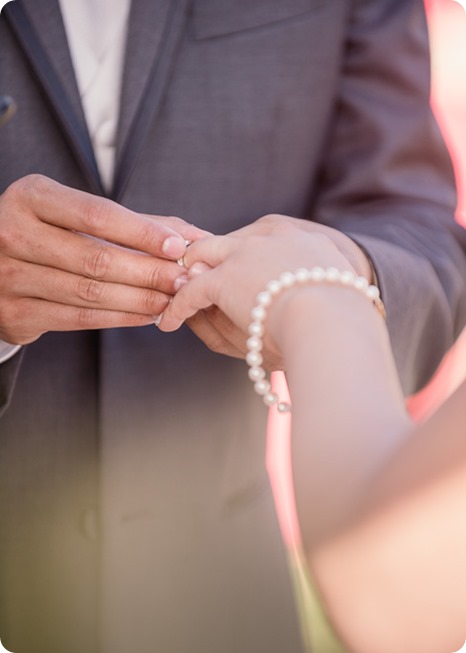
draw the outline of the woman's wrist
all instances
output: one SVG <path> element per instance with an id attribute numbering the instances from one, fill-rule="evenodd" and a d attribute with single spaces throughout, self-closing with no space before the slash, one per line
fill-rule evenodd
<path id="1" fill-rule="evenodd" d="M 381 315 L 385 318 L 385 311 L 381 301 L 378 288 L 369 284 L 365 277 L 355 275 L 354 271 L 346 270 L 341 271 L 333 267 L 325 269 L 317 266 L 310 269 L 300 268 L 294 272 L 284 272 L 276 279 L 270 281 L 262 291 L 256 295 L 256 304 L 251 311 L 251 321 L 248 328 L 249 336 L 247 343 L 248 352 L 246 356 L 246 361 L 249 366 L 249 378 L 254 384 L 256 393 L 261 396 L 265 405 L 269 407 L 276 405 L 280 413 L 291 411 L 291 405 L 286 401 L 280 401 L 279 397 L 271 388 L 271 383 L 266 377 L 266 372 L 262 366 L 263 358 L 262 352 L 264 344 L 263 340 L 266 330 L 270 328 L 270 308 L 275 309 L 275 314 L 281 308 L 280 315 L 284 315 L 283 302 L 283 296 L 287 297 L 295 295 L 295 291 L 300 288 L 310 287 L 325 288 L 332 287 L 344 289 L 344 296 L 350 292 L 363 298 L 366 305 L 374 304 Z M 281 326 L 288 332 L 289 328 L 287 319 L 287 324 Z M 302 310 L 298 314 L 301 322 Z"/>
<path id="2" fill-rule="evenodd" d="M 272 342 L 272 346 L 282 354 L 287 343 L 293 341 L 295 333 L 303 330 L 294 328 L 297 324 L 306 322 L 309 328 L 314 328 L 330 326 L 334 320 L 345 320 L 353 314 L 358 325 L 367 319 L 376 322 L 380 320 L 377 312 L 368 300 L 361 294 L 343 286 L 311 285 L 293 287 L 275 299 L 269 309 L 266 326 L 267 334 Z"/>

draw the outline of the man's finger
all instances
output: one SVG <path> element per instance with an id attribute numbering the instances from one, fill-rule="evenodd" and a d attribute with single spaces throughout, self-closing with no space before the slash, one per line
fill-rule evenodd
<path id="1" fill-rule="evenodd" d="M 49 267 L 21 262 L 14 273 L 9 275 L 9 281 L 14 288 L 5 288 L 11 295 L 21 298 L 36 298 L 59 304 L 81 307 L 88 307 L 123 312 L 150 315 L 158 315 L 164 311 L 169 301 L 169 296 L 156 290 L 106 282 L 65 272 Z M 0 280 L 0 289 L 3 284 Z"/>
<path id="2" fill-rule="evenodd" d="M 57 227 L 36 222 L 17 239 L 12 238 L 10 243 L 5 248 L 5 254 L 16 260 L 53 268 L 97 280 L 155 289 L 172 295 L 178 288 L 175 280 L 186 275 L 186 271 L 174 262 L 126 249 L 98 239 L 71 232 Z"/>
<path id="3" fill-rule="evenodd" d="M 64 228 L 81 232 L 157 256 L 175 259 L 182 257 L 186 250 L 186 240 L 194 240 L 204 235 L 203 231 L 176 218 L 153 217 L 136 213 L 108 199 L 67 187 L 39 174 L 24 178 L 15 184 L 15 192 L 24 197 L 29 209 L 43 221 Z"/>
<path id="4" fill-rule="evenodd" d="M 132 327 L 152 324 L 154 319 L 146 315 L 84 307 L 73 307 L 37 299 L 26 299 L 21 301 L 21 322 L 17 326 L 13 324 L 8 326 L 7 333 L 3 334 L 3 339 L 14 344 L 27 344 L 34 341 L 43 334 L 50 331 L 61 331 L 90 330 L 123 327 Z"/>

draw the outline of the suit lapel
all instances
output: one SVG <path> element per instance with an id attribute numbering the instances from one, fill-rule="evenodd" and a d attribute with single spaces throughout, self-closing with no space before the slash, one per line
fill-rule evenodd
<path id="1" fill-rule="evenodd" d="M 127 183 L 133 171 L 140 151 L 143 146 L 149 129 L 158 112 L 170 73 L 173 60 L 185 25 L 189 0 L 132 0 L 132 4 L 128 32 L 119 124 L 114 188 L 111 196 L 119 202 L 123 194 Z"/>
<path id="2" fill-rule="evenodd" d="M 58 0 L 16 0 L 6 5 L 3 12 L 25 53 L 38 80 L 46 94 L 51 107 L 64 134 L 88 182 L 91 191 L 98 194 L 104 193 L 87 128 L 72 64 Z"/>
<path id="3" fill-rule="evenodd" d="M 114 187 L 112 193 L 113 199 L 120 200 L 133 171 L 148 131 L 159 110 L 171 69 L 172 63 L 185 25 L 189 0 L 132 0 L 124 68 Z M 59 6 L 58 0 L 16 0 L 7 4 L 2 11 L 16 35 L 36 75 L 44 90 L 66 138 L 88 182 L 91 192 L 105 195 L 88 133 Z"/>

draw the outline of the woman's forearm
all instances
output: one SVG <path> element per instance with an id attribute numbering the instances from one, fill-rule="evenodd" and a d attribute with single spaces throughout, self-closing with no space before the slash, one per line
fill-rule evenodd
<path id="1" fill-rule="evenodd" d="M 388 338 L 383 320 L 369 301 L 352 289 L 322 286 L 304 288 L 285 294 L 270 317 L 271 334 L 284 354 L 293 407 L 292 450 L 294 483 L 298 513 L 305 547 L 312 547 L 341 527 L 382 465 L 399 445 L 410 426 L 391 354 Z"/>
<path id="2" fill-rule="evenodd" d="M 350 648 L 362 653 L 450 653 L 460 647 L 466 637 L 466 521 L 463 514 L 466 503 L 466 443 L 464 422 L 466 399 L 466 384 L 426 423 L 415 427 L 406 416 L 385 328 L 375 310 L 366 299 L 346 289 L 310 288 L 289 296 L 272 316 L 270 328 L 285 357 L 293 409 L 292 453 L 295 494 L 305 550 L 331 616 Z"/>
<path id="3" fill-rule="evenodd" d="M 332 619 L 351 650 L 367 653 L 450 653 L 461 645 L 461 627 L 466 627 L 466 583 L 462 572 L 466 538 L 464 507 L 466 503 L 466 474 L 444 475 L 456 460 L 466 460 L 466 440 L 460 420 L 466 401 L 466 385 L 460 403 L 446 405 L 429 425 L 414 428 L 406 414 L 384 323 L 368 299 L 351 288 L 325 284 L 292 287 L 275 297 L 267 310 L 266 329 L 262 339 L 264 359 L 284 356 L 293 405 L 292 453 L 295 490 L 305 552 Z M 350 271 L 352 266 L 330 236 L 303 231 L 294 220 L 271 215 L 231 236 L 206 238 L 191 245 L 184 260 L 187 265 L 203 262 L 203 270 L 190 269 L 191 281 L 179 291 L 165 313 L 161 328 L 168 331 L 178 328 L 183 321 L 214 304 L 230 319 L 229 336 L 242 350 L 256 293 L 284 273 L 310 264 Z M 441 473 L 444 482 L 430 487 L 430 480 Z"/>
<path id="4" fill-rule="evenodd" d="M 372 484 L 368 493 L 350 527 L 312 553 L 308 560 L 329 603 L 331 613 L 340 630 L 358 653 L 448 653 L 460 649 L 466 637 L 466 522 L 464 515 L 466 500 L 466 443 L 464 422 L 466 399 L 466 383 L 425 423 L 415 427 Z"/>

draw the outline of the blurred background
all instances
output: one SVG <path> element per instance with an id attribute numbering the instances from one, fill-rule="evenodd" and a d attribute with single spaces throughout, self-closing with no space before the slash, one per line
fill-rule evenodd
<path id="1" fill-rule="evenodd" d="M 466 12 L 456 0 L 425 0 L 430 33 L 432 68 L 432 88 L 431 103 L 453 159 L 459 193 L 457 215 L 458 221 L 466 227 Z M 289 451 L 290 418 L 271 411 L 269 421 L 269 441 L 267 462 L 276 500 L 278 513 L 285 541 L 291 550 L 299 540 L 299 531 L 295 512 L 291 480 L 291 467 Z M 455 346 L 446 356 L 432 382 L 416 396 L 410 398 L 408 404 L 411 414 L 418 420 L 425 419 L 466 377 L 466 329 Z M 286 394 L 286 386 L 282 374 L 275 374 L 274 382 L 281 397 Z M 461 1 L 466 5 L 466 0 Z"/>

